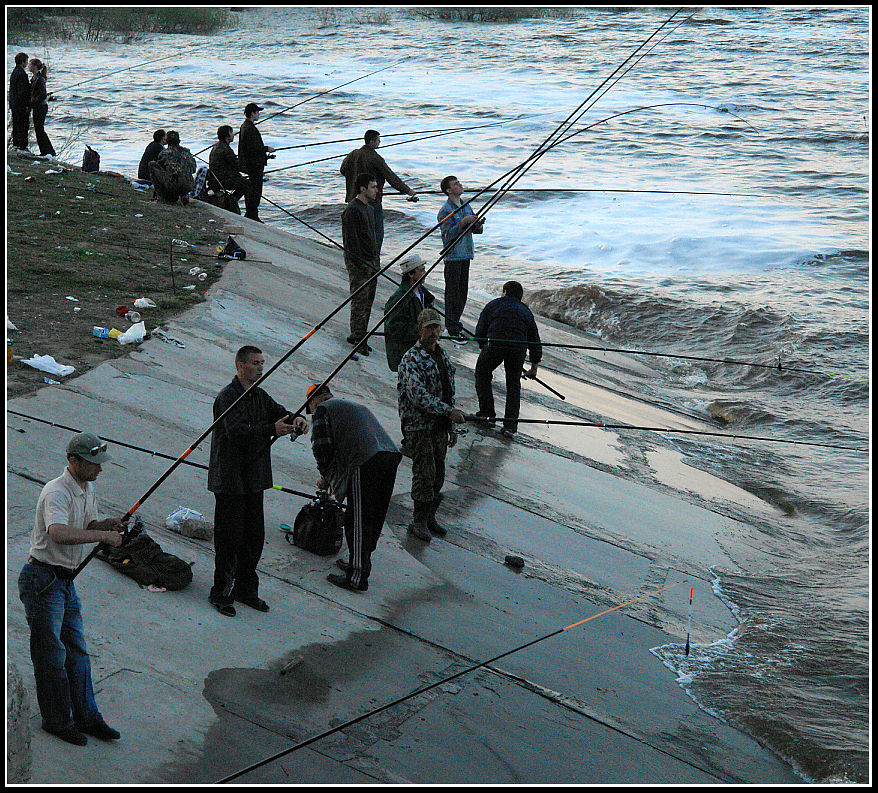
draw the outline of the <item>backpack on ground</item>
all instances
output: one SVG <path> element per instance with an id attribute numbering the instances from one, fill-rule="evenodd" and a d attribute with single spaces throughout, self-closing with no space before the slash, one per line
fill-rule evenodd
<path id="1" fill-rule="evenodd" d="M 86 149 L 83 155 L 81 168 L 83 172 L 91 173 L 100 171 L 100 157 L 99 153 L 86 144 Z"/>
<path id="2" fill-rule="evenodd" d="M 309 552 L 324 556 L 337 553 L 342 546 L 345 515 L 344 507 L 330 497 L 318 494 L 316 498 L 302 507 L 295 520 L 292 532 L 287 535 L 287 541 Z"/>
<path id="3" fill-rule="evenodd" d="M 185 588 L 191 581 L 193 576 L 190 564 L 172 554 L 163 551 L 157 542 L 143 531 L 127 541 L 120 547 L 100 551 L 97 556 L 142 586 L 152 585 L 170 590 L 179 590 Z"/>
<path id="4" fill-rule="evenodd" d="M 231 235 L 229 235 L 228 240 L 220 255 L 225 258 L 242 260 L 246 260 L 246 251 L 240 247 Z"/>

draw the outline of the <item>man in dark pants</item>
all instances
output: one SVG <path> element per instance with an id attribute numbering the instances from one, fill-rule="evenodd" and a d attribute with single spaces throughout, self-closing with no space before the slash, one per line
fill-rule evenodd
<path id="1" fill-rule="evenodd" d="M 217 130 L 217 137 L 218 141 L 211 149 L 209 157 L 209 169 L 208 184 L 214 188 L 218 187 L 222 190 L 232 192 L 232 209 L 236 214 L 240 214 L 238 203 L 239 199 L 244 195 L 248 213 L 252 210 L 252 187 L 248 178 L 241 174 L 241 167 L 238 159 L 231 147 L 231 143 L 234 138 L 232 127 L 228 125 L 222 125 Z"/>
<path id="2" fill-rule="evenodd" d="M 352 401 L 334 397 L 327 386 L 312 385 L 307 390 L 308 412 L 314 414 L 312 429 L 312 448 L 321 476 L 318 488 L 328 487 L 338 501 L 347 500 L 345 531 L 349 554 L 348 561 L 336 560 L 343 574 L 329 573 L 327 580 L 339 587 L 355 591 L 366 591 L 371 570 L 371 556 L 377 545 L 394 487 L 397 468 L 402 456 L 370 410 Z"/>
<path id="3" fill-rule="evenodd" d="M 162 128 L 153 132 L 153 140 L 146 147 L 139 163 L 138 170 L 138 180 L 146 182 L 151 184 L 152 182 L 149 166 L 151 162 L 156 161 L 159 155 L 164 149 L 164 145 L 166 141 L 166 133 Z"/>
<path id="4" fill-rule="evenodd" d="M 12 117 L 12 144 L 14 148 L 21 150 L 27 150 L 30 118 L 30 83 L 26 69 L 28 57 L 25 53 L 18 53 L 15 57 L 15 66 L 11 74 L 9 88 L 9 105 Z"/>
<path id="5" fill-rule="evenodd" d="M 102 470 L 102 464 L 111 459 L 107 451 L 107 444 L 91 433 L 78 433 L 67 445 L 67 465 L 61 475 L 44 485 L 37 504 L 35 522 L 30 541 L 30 555 L 19 576 L 19 592 L 30 629 L 30 647 L 36 682 L 37 697 L 44 730 L 73 745 L 87 745 L 87 734 L 103 740 L 119 739 L 120 733 L 106 724 L 95 702 L 89 657 L 85 641 L 80 602 L 72 576 L 84 558 L 84 545 L 100 543 L 119 548 L 122 543 L 123 522 L 113 518 L 99 520 L 93 483 Z"/>
<path id="6" fill-rule="evenodd" d="M 393 373 L 397 371 L 399 363 L 403 356 L 419 339 L 418 317 L 424 309 L 432 307 L 435 298 L 424 286 L 426 263 L 420 255 L 411 253 L 399 263 L 402 282 L 396 291 L 387 301 L 384 308 L 385 320 L 385 349 L 389 367 Z M 402 305 L 395 307 L 402 300 Z"/>
<path id="7" fill-rule="evenodd" d="M 216 551 L 214 583 L 208 599 L 222 615 L 235 616 L 234 600 L 260 611 L 268 611 L 269 607 L 258 595 L 258 577 L 256 573 L 264 542 L 263 491 L 273 486 L 269 446 L 276 438 L 294 432 L 305 433 L 308 428 L 304 419 L 298 417 L 291 423 L 287 423 L 290 413 L 259 387 L 251 387 L 263 376 L 264 356 L 257 347 L 247 345 L 239 349 L 235 358 L 237 376 L 218 395 L 213 406 L 214 421 L 246 392 L 244 396 L 212 432 L 208 482 L 208 488 L 216 497 L 214 537 Z"/>
<path id="8" fill-rule="evenodd" d="M 345 266 L 349 274 L 350 294 L 357 293 L 350 302 L 350 334 L 347 338 L 348 343 L 357 345 L 357 352 L 367 355 L 373 350 L 365 340 L 376 289 L 376 273 L 380 267 L 378 248 L 375 233 L 375 215 L 372 202 L 377 192 L 377 183 L 369 173 L 361 173 L 355 180 L 356 196 L 349 202 L 342 215 L 342 230 Z"/>
<path id="9" fill-rule="evenodd" d="M 259 204 L 261 200 L 265 166 L 267 162 L 269 153 L 275 153 L 275 148 L 265 145 L 256 124 L 263 108 L 252 102 L 245 107 L 245 120 L 240 127 L 238 147 L 238 159 L 242 170 L 247 174 L 250 184 L 251 195 L 248 202 L 245 198 L 246 207 L 245 216 L 262 223 L 258 215 Z"/>
<path id="10" fill-rule="evenodd" d="M 520 403 L 521 376 L 527 352 L 530 351 L 531 367 L 525 376 L 532 378 L 536 376 L 542 350 L 538 331 L 533 314 L 527 306 L 522 303 L 523 291 L 521 284 L 515 281 L 510 281 L 503 285 L 502 296 L 488 303 L 482 311 L 476 327 L 476 336 L 482 349 L 475 368 L 475 382 L 479 403 L 478 416 L 494 419 L 495 414 L 493 393 L 491 384 L 493 372 L 502 362 L 506 376 L 506 400 L 502 435 L 511 438 L 517 432 Z"/>

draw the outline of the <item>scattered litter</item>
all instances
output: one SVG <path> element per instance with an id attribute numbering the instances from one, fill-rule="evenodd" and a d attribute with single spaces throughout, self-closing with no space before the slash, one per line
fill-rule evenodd
<path id="1" fill-rule="evenodd" d="M 142 218 L 143 216 L 143 215 L 139 213 L 135 213 L 134 216 L 134 217 L 138 218 Z"/>
<path id="2" fill-rule="evenodd" d="M 108 328 L 97 326 L 93 326 L 93 336 L 97 338 L 108 338 L 110 329 Z"/>
<path id="3" fill-rule="evenodd" d="M 195 285 L 193 284 L 191 285 L 183 286 L 182 288 L 185 290 L 193 290 L 195 289 Z"/>
<path id="4" fill-rule="evenodd" d="M 76 298 L 72 296 L 66 296 L 66 299 L 75 302 L 79 302 L 78 298 Z"/>
<path id="5" fill-rule="evenodd" d="M 154 593 L 162 593 L 168 590 L 164 587 L 158 586 L 151 584 L 147 586 L 147 590 Z"/>
<path id="6" fill-rule="evenodd" d="M 78 199 L 84 199 L 85 197 L 80 195 L 76 195 L 75 198 Z"/>
<path id="7" fill-rule="evenodd" d="M 196 266 L 190 269 L 189 272 L 190 275 L 198 275 L 198 274 L 203 272 L 203 268 Z"/>
<path id="8" fill-rule="evenodd" d="M 175 344 L 179 347 L 185 349 L 185 344 L 178 339 L 168 334 L 160 328 L 156 328 L 151 334 L 159 338 L 166 343 Z"/>
<path id="9" fill-rule="evenodd" d="M 138 343 L 143 341 L 146 335 L 145 323 L 141 321 L 133 325 L 126 331 L 118 336 L 117 341 L 123 345 L 131 343 Z"/>
<path id="10" fill-rule="evenodd" d="M 208 276 L 206 272 L 202 272 L 197 275 L 197 276 L 200 281 L 202 281 L 206 280 Z"/>
<path id="11" fill-rule="evenodd" d="M 35 182 L 35 178 L 32 176 L 28 176 L 23 180 L 26 182 Z"/>
<path id="12" fill-rule="evenodd" d="M 62 170 L 54 169 L 50 169 L 44 172 L 48 175 L 51 174 L 62 174 L 63 172 Z"/>
<path id="13" fill-rule="evenodd" d="M 524 567 L 525 563 L 521 557 L 512 555 L 507 555 L 505 558 L 505 564 L 510 567 L 520 569 Z"/>
<path id="14" fill-rule="evenodd" d="M 195 510 L 179 506 L 166 519 L 166 527 L 171 530 L 190 538 L 207 540 L 213 538 L 213 525 L 205 519 L 203 514 Z"/>
<path id="15" fill-rule="evenodd" d="M 82 308 L 77 306 L 73 308 L 74 312 L 80 312 Z"/>
<path id="16" fill-rule="evenodd" d="M 136 311 L 129 311 L 123 316 L 130 322 L 135 324 L 141 322 L 141 314 Z"/>
<path id="17" fill-rule="evenodd" d="M 14 172 L 8 164 L 7 165 L 7 173 L 10 175 L 17 176 L 22 175 L 21 172 Z"/>
<path id="18" fill-rule="evenodd" d="M 178 239 L 172 239 L 172 244 L 177 245 L 181 247 L 185 247 L 196 248 L 197 246 L 188 242 L 184 240 Z"/>
<path id="19" fill-rule="evenodd" d="M 157 304 L 149 298 L 137 298 L 133 304 L 135 308 L 143 309 L 148 308 L 156 308 Z"/>
<path id="20" fill-rule="evenodd" d="M 60 383 L 61 382 L 48 378 L 44 378 L 43 381 L 44 383 L 52 385 L 59 385 Z"/>
<path id="21" fill-rule="evenodd" d="M 6 326 L 7 330 L 18 330 L 18 328 L 11 321 L 7 314 L 6 319 Z"/>
<path id="22" fill-rule="evenodd" d="M 67 376 L 75 371 L 75 367 L 61 364 L 55 361 L 54 357 L 50 355 L 34 355 L 31 359 L 23 360 L 22 363 L 57 376 Z"/>

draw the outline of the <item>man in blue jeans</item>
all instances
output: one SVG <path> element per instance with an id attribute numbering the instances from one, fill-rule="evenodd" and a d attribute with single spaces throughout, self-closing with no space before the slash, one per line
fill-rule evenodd
<path id="1" fill-rule="evenodd" d="M 80 433 L 72 438 L 67 447 L 67 466 L 60 476 L 44 485 L 38 500 L 34 528 L 31 535 L 30 556 L 19 577 L 19 592 L 31 632 L 30 646 L 43 729 L 71 744 L 86 745 L 88 734 L 103 740 L 118 739 L 121 734 L 106 724 L 95 703 L 89 658 L 84 637 L 80 602 L 73 581 L 73 573 L 84 557 L 85 545 L 97 543 L 118 547 L 122 544 L 123 522 L 113 518 L 99 519 L 92 483 L 102 471 L 101 465 L 110 459 L 106 444 L 92 433 Z"/>

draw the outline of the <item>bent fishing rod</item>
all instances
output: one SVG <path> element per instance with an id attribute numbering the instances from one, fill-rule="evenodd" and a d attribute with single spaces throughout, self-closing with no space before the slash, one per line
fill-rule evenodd
<path id="1" fill-rule="evenodd" d="M 421 687 L 410 693 L 335 726 L 317 735 L 311 737 L 218 780 L 217 784 L 227 783 L 331 735 L 343 730 L 406 701 L 439 687 L 470 673 L 478 670 L 520 651 L 560 635 L 593 620 L 659 594 L 680 585 L 684 581 L 678 581 L 590 616 L 480 662 L 435 682 Z"/>
<path id="2" fill-rule="evenodd" d="M 176 460 L 173 456 L 111 438 L 104 435 L 98 435 L 100 439 L 118 446 L 145 453 L 151 456 L 171 460 Z M 8 408 L 7 413 L 28 420 L 44 424 L 75 433 L 80 433 L 84 431 L 57 422 L 28 415 Z M 273 484 L 272 488 L 289 494 L 311 499 L 314 495 Z M 205 470 L 209 470 L 209 466 L 185 459 L 184 464 Z M 17 431 L 24 432 L 15 428 L 11 428 Z"/>
<path id="3" fill-rule="evenodd" d="M 666 433 L 713 436 L 733 440 L 742 439 L 814 447 L 837 449 L 862 453 L 868 450 L 837 444 L 830 444 L 738 434 L 723 433 L 712 431 L 700 430 L 680 429 L 601 422 L 590 422 L 579 420 L 560 420 L 506 417 L 484 417 L 473 414 L 465 414 L 466 420 L 474 423 L 489 424 L 499 421 L 529 424 L 588 427 L 593 427 L 618 430 L 634 430 Z"/>
<path id="4" fill-rule="evenodd" d="M 322 327 L 345 307 L 359 292 L 368 287 L 379 276 L 376 272 L 309 331 L 250 386 L 218 417 L 200 435 L 147 490 L 126 513 L 120 522 L 125 523 L 149 497 L 213 430 L 246 397 L 272 374 Z M 381 269 L 386 271 L 441 226 L 446 217 L 429 229 Z M 606 83 L 671 20 L 667 20 L 628 56 L 601 85 Z M 71 576 L 75 578 L 97 553 L 99 546 L 96 546 L 85 558 Z M 499 177 L 494 184 L 508 177 L 507 186 L 515 183 L 514 175 L 523 168 L 519 165 Z M 320 386 L 326 385 L 332 378 L 355 354 L 355 347 L 334 371 Z M 525 162 L 534 162 L 548 150 L 543 143 Z M 599 89 L 595 89 L 568 117 L 573 117 Z M 440 256 L 430 269 L 434 268 L 457 240 L 457 237 L 441 252 Z M 307 405 L 307 399 L 291 418 L 299 417 Z M 486 204 L 480 211 L 484 215 L 490 207 Z M 385 317 L 403 303 L 401 299 Z M 377 325 L 364 338 L 368 338 L 377 329 Z M 554 132 L 548 136 L 547 141 L 554 137 Z M 503 188 L 498 189 L 497 201 Z M 461 238 L 467 231 L 462 230 Z M 675 12 L 671 19 L 679 12 Z M 414 287 L 405 296 L 411 293 Z"/>

